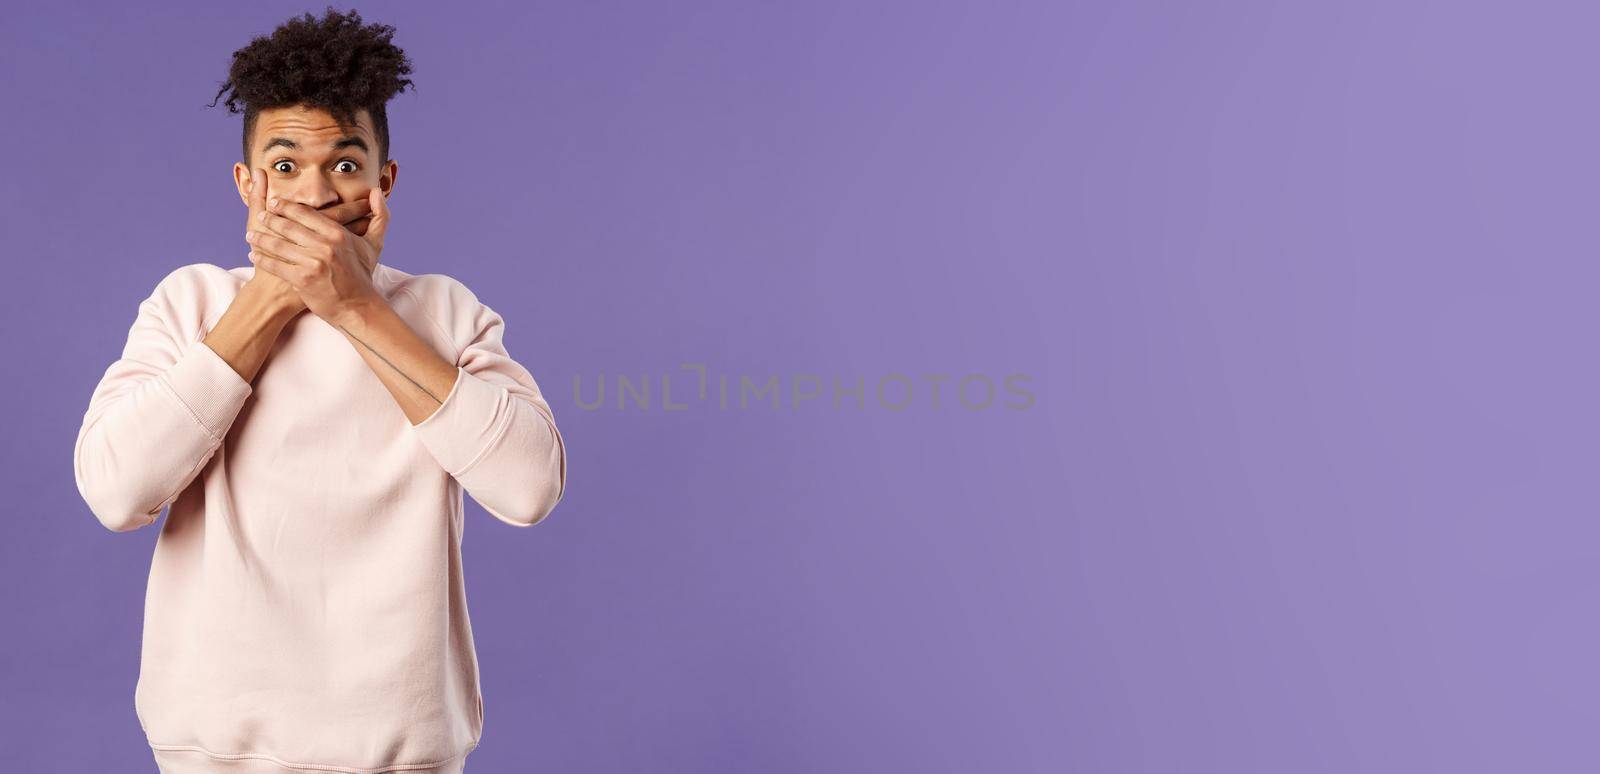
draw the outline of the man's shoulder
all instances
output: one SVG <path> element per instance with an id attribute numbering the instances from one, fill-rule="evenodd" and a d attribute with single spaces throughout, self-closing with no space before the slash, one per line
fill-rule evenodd
<path id="1" fill-rule="evenodd" d="M 197 324 L 216 319 L 228 306 L 248 277 L 249 267 L 241 269 L 227 269 L 215 264 L 204 262 L 196 262 L 182 265 L 168 271 L 150 292 L 145 304 L 154 304 L 156 311 L 164 316 L 179 315 Z"/>
<path id="2" fill-rule="evenodd" d="M 208 293 L 230 287 L 236 291 L 237 285 L 247 278 L 239 275 L 239 271 L 248 271 L 248 267 L 241 269 L 227 269 L 215 264 L 204 262 L 196 262 L 179 266 L 169 271 L 156 285 L 156 292 L 179 293 L 190 295 Z"/>
<path id="3" fill-rule="evenodd" d="M 404 298 L 435 326 L 458 351 L 478 334 L 487 307 L 469 287 L 459 279 L 443 273 L 428 273 L 412 274 L 393 266 L 380 263 L 383 284 L 391 303 L 400 303 Z"/>
<path id="4" fill-rule="evenodd" d="M 379 263 L 379 269 L 382 273 L 383 281 L 394 289 L 404 291 L 425 299 L 457 293 L 467 290 L 465 284 L 453 277 L 442 273 L 411 273 L 391 265 Z"/>
<path id="5" fill-rule="evenodd" d="M 482 303 L 474 292 L 461 280 L 443 273 L 428 273 L 412 274 L 392 266 L 380 264 L 384 273 L 384 282 L 392 294 L 407 294 L 426 311 L 437 318 L 450 318 L 465 314 L 473 314 Z"/>
<path id="6" fill-rule="evenodd" d="M 238 270 L 229 270 L 212 263 L 194 262 L 170 269 L 159 279 L 140 304 L 139 314 L 160 320 L 170 334 L 179 338 L 197 340 L 214 325 L 230 304 L 248 275 L 241 276 Z"/>

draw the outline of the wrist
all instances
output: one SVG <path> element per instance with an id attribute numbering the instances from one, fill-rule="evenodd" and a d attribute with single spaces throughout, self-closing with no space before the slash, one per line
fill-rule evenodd
<path id="1" fill-rule="evenodd" d="M 285 283 L 275 283 L 283 287 L 273 287 L 261 282 L 252 280 L 245 283 L 239 294 L 242 300 L 259 310 L 265 316 L 286 322 L 304 308 L 296 291 Z"/>
<path id="2" fill-rule="evenodd" d="M 383 298 L 375 293 L 358 298 L 346 301 L 333 316 L 332 322 L 349 330 L 358 330 L 368 324 L 387 307 Z"/>

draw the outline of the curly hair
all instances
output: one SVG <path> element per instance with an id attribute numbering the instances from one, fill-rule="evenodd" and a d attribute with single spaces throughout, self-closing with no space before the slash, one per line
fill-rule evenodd
<path id="1" fill-rule="evenodd" d="M 229 114 L 243 112 L 243 159 L 249 165 L 251 138 L 260 110 L 300 105 L 327 110 L 343 130 L 356 126 L 358 110 L 367 109 L 376 132 L 380 166 L 388 162 L 389 136 L 385 104 L 413 82 L 408 78 L 412 64 L 403 51 L 391 43 L 395 27 L 381 24 L 362 25 L 361 15 L 354 9 L 343 15 L 329 5 L 320 21 L 309 12 L 285 22 L 267 36 L 259 36 L 233 53 L 229 74 L 209 106 L 228 92 L 225 104 Z"/>

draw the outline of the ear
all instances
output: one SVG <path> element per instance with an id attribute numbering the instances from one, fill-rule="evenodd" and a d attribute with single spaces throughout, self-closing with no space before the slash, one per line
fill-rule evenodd
<path id="1" fill-rule="evenodd" d="M 397 181 L 398 171 L 398 165 L 397 161 L 390 158 L 385 166 L 383 174 L 380 174 L 379 186 L 385 196 L 392 194 L 395 185 Z"/>
<path id="2" fill-rule="evenodd" d="M 236 162 L 233 166 L 233 175 L 236 187 L 243 203 L 248 207 L 250 199 L 251 173 L 250 168 L 242 163 Z"/>

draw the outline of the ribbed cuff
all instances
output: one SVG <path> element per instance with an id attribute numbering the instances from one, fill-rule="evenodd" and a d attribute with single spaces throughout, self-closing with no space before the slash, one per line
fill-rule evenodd
<path id="1" fill-rule="evenodd" d="M 218 354 L 201 340 L 192 343 L 173 365 L 162 375 L 163 382 L 213 439 L 220 439 L 230 426 L 253 389 L 252 385 L 244 379 Z"/>
<path id="2" fill-rule="evenodd" d="M 413 428 L 444 470 L 454 476 L 462 475 L 491 447 L 513 417 L 513 411 L 501 409 L 501 403 L 512 399 L 505 388 L 474 376 L 458 365 L 456 380 L 442 404 L 429 416 Z"/>

